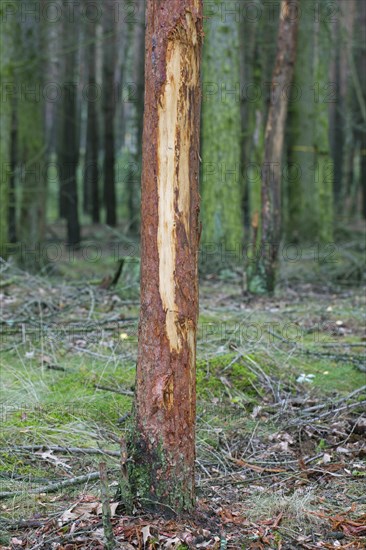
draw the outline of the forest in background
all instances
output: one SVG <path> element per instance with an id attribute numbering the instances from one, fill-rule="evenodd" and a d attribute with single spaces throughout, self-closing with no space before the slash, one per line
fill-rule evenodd
<path id="1" fill-rule="evenodd" d="M 214 272 L 245 264 L 250 279 L 250 260 L 255 254 L 257 236 L 260 232 L 261 182 L 264 170 L 272 171 L 276 162 L 264 157 L 266 124 L 270 105 L 277 105 L 286 97 L 288 102 L 281 170 L 281 236 L 285 253 L 294 258 L 301 252 L 294 247 L 288 251 L 287 246 L 302 243 L 323 247 L 335 242 L 335 229 L 365 220 L 366 208 L 365 2 L 358 0 L 317 1 L 306 0 L 301 3 L 293 83 L 280 82 L 272 77 L 276 54 L 280 1 L 243 0 L 239 2 L 204 2 L 204 43 L 202 77 L 201 193 L 201 268 Z M 140 233 L 140 189 L 144 87 L 144 47 L 145 9 L 143 1 L 67 2 L 2 2 L 1 11 L 1 245 L 4 256 L 17 258 L 25 268 L 38 269 L 58 258 L 61 249 L 41 245 L 57 242 L 77 248 L 90 238 L 90 225 L 105 224 L 119 231 L 110 234 L 135 239 Z M 260 292 L 262 288 L 249 280 L 249 290 Z"/>

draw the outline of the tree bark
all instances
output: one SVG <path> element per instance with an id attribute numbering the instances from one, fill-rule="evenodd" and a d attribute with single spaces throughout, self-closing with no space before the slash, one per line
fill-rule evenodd
<path id="1" fill-rule="evenodd" d="M 21 252 L 20 261 L 24 269 L 33 270 L 38 269 L 42 263 L 43 259 L 37 248 L 43 242 L 45 230 L 46 204 L 46 179 L 44 175 L 46 152 L 44 129 L 44 97 L 36 92 L 35 95 L 21 94 L 17 101 L 19 158 L 22 170 L 21 187 L 19 237 L 21 244 Z M 16 47 L 20 48 L 23 64 L 19 71 L 16 70 L 16 81 L 29 90 L 35 90 L 43 84 L 45 64 L 41 54 L 45 44 L 45 24 L 43 19 L 22 18 L 20 22 L 19 35 Z"/>
<path id="2" fill-rule="evenodd" d="M 314 242 L 330 242 L 333 238 L 333 164 L 330 152 L 329 125 L 329 105 L 334 101 L 335 91 L 333 84 L 329 82 L 329 67 L 331 58 L 330 35 L 327 19 L 327 3 L 317 0 L 307 0 L 301 4 L 302 11 L 300 22 L 294 83 L 294 90 L 289 111 L 288 137 L 289 145 L 289 165 L 296 168 L 295 173 L 288 181 L 288 214 L 287 235 L 290 241 Z"/>
<path id="3" fill-rule="evenodd" d="M 355 55 L 357 71 L 359 76 L 361 92 L 364 98 L 366 98 L 366 44 L 365 40 L 366 16 L 366 7 L 365 3 L 359 3 L 356 24 L 356 41 L 357 47 Z M 361 105 L 358 102 L 358 107 L 356 115 L 357 130 L 356 132 L 360 145 L 360 168 L 361 214 L 365 220 L 366 218 L 366 122 Z"/>
<path id="4" fill-rule="evenodd" d="M 115 135 L 114 126 L 116 105 L 115 72 L 116 47 L 115 5 L 114 0 L 105 0 L 104 4 L 103 23 L 103 101 L 104 123 L 104 201 L 106 212 L 106 223 L 112 227 L 116 226 L 117 221 L 116 208 L 115 165 Z"/>
<path id="5" fill-rule="evenodd" d="M 266 129 L 264 160 L 262 168 L 262 177 L 261 242 L 261 252 L 258 266 L 260 275 L 265 277 L 266 290 L 270 292 L 274 291 L 279 244 L 281 236 L 281 181 L 284 134 L 288 103 L 288 88 L 292 81 L 296 54 L 296 44 L 299 19 L 298 4 L 297 0 L 282 0 L 280 11 L 280 20 L 276 61 L 272 81 L 274 92 L 269 110 Z"/>
<path id="6" fill-rule="evenodd" d="M 143 139 L 141 277 L 141 301 L 135 405 L 135 426 L 129 446 L 130 455 L 129 476 L 133 493 L 139 497 L 144 507 L 162 513 L 182 512 L 194 507 L 195 419 L 195 373 L 196 333 L 198 310 L 198 283 L 197 264 L 199 240 L 199 192 L 200 63 L 202 34 L 202 0 L 147 0 L 146 58 L 145 63 L 145 106 Z"/>
<path id="7" fill-rule="evenodd" d="M 60 166 L 61 200 L 61 204 L 62 216 L 66 218 L 67 224 L 67 244 L 70 246 L 77 246 L 80 241 L 80 229 L 78 213 L 77 170 L 79 151 L 79 146 L 77 136 L 77 102 L 76 73 L 76 63 L 78 44 L 77 35 L 78 18 L 71 22 L 64 19 L 63 39 L 63 49 L 66 53 L 64 55 L 63 90 L 61 132 Z M 65 4 L 69 3 L 64 0 Z"/>
<path id="8" fill-rule="evenodd" d="M 84 187 L 83 206 L 86 213 L 91 214 L 93 223 L 99 223 L 100 219 L 99 212 L 99 193 L 98 146 L 98 129 L 97 106 L 97 99 L 93 97 L 94 93 L 97 89 L 96 70 L 96 22 L 90 21 L 88 25 L 88 40 L 91 40 L 87 50 L 88 64 L 88 84 L 91 95 L 88 99 L 87 110 L 86 150 L 85 155 L 84 180 Z"/>
<path id="9" fill-rule="evenodd" d="M 138 206 L 140 198 L 140 178 L 141 170 L 142 148 L 143 115 L 144 107 L 144 59 L 145 31 L 144 0 L 142 0 L 138 6 L 139 10 L 135 24 L 134 33 L 133 58 L 133 80 L 135 88 L 134 109 L 135 152 L 133 156 L 133 162 L 129 171 L 127 183 L 127 195 L 129 215 L 129 227 L 132 234 L 138 233 L 139 223 L 139 210 Z"/>
<path id="10" fill-rule="evenodd" d="M 11 120 L 10 143 L 10 171 L 9 184 L 8 207 L 8 233 L 9 243 L 15 243 L 17 239 L 16 207 L 16 171 L 18 163 L 18 127 L 17 104 L 16 98 L 14 96 L 11 106 Z"/>

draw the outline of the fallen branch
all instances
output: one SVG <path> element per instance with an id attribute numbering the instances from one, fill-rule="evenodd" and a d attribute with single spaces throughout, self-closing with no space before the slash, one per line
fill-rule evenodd
<path id="1" fill-rule="evenodd" d="M 58 482 L 51 482 L 47 485 L 39 487 L 35 489 L 26 489 L 26 491 L 23 490 L 13 491 L 0 492 L 0 499 L 16 497 L 25 493 L 28 494 L 32 494 L 49 493 L 56 492 L 61 489 L 68 487 L 82 484 L 90 481 L 99 479 L 101 473 L 97 472 L 92 472 L 92 473 L 68 479 Z"/>
<path id="2" fill-rule="evenodd" d="M 120 457 L 120 451 L 106 450 L 95 448 L 64 447 L 60 446 L 52 445 L 24 445 L 26 446 L 21 446 L 2 448 L 1 447 L 0 452 L 19 452 L 28 451 L 32 452 L 41 451 L 51 451 L 63 453 L 67 453 L 76 454 L 80 453 L 87 454 L 99 454 L 111 456 Z"/>
<path id="3" fill-rule="evenodd" d="M 322 409 L 331 407 L 333 404 L 333 407 L 336 403 L 338 404 L 347 401 L 351 399 L 355 396 L 366 391 L 366 385 L 363 386 L 355 390 L 346 396 L 331 401 L 331 403 L 329 402 L 324 403 L 310 407 L 307 408 L 300 411 L 302 415 L 303 414 L 314 411 Z"/>
<path id="4" fill-rule="evenodd" d="M 134 392 L 131 390 L 125 390 L 113 388 L 97 384 L 94 384 L 94 387 L 97 389 L 101 390 L 108 391 L 124 395 L 133 396 L 134 396 Z"/>

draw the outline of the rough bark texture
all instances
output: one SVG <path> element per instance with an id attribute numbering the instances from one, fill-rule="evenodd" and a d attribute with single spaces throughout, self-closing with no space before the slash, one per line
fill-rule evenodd
<path id="1" fill-rule="evenodd" d="M 200 76 L 200 59 L 202 35 L 202 0 L 147 0 L 147 17 L 145 77 L 145 106 L 143 139 L 141 281 L 141 301 L 135 407 L 135 427 L 130 444 L 129 474 L 132 489 L 145 507 L 164 513 L 178 512 L 191 509 L 194 504 L 195 420 L 195 355 L 198 306 L 198 287 L 197 264 L 199 240 L 199 197 L 198 190 L 199 168 Z"/>
<path id="2" fill-rule="evenodd" d="M 276 62 L 272 80 L 274 87 L 274 91 L 268 115 L 265 138 L 265 146 L 264 161 L 262 167 L 262 200 L 261 223 L 261 253 L 259 257 L 257 276 L 264 277 L 266 290 L 270 292 L 274 290 L 277 259 L 281 230 L 281 189 L 283 144 L 288 102 L 288 94 L 283 92 L 291 84 L 292 80 L 296 55 L 296 45 L 299 15 L 296 11 L 298 7 L 297 1 L 289 0 L 282 0 L 281 5 Z"/>
<path id="3" fill-rule="evenodd" d="M 105 0 L 104 4 L 103 21 L 103 100 L 104 122 L 104 200 L 106 211 L 106 223 L 111 226 L 115 226 L 117 221 L 116 206 L 115 167 L 115 138 L 114 125 L 116 105 L 115 88 L 115 64 L 116 60 L 115 9 L 114 11 L 115 4 L 114 0 Z"/>

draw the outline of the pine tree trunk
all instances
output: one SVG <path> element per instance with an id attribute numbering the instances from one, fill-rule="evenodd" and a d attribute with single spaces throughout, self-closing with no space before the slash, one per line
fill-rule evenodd
<path id="1" fill-rule="evenodd" d="M 114 126 L 116 102 L 115 75 L 116 43 L 115 8 L 115 4 L 114 0 L 105 0 L 104 4 L 103 23 L 103 101 L 104 123 L 104 201 L 106 212 L 106 223 L 112 227 L 116 226 L 117 221 L 116 206 L 115 167 L 115 135 Z"/>
<path id="2" fill-rule="evenodd" d="M 99 193 L 98 146 L 98 131 L 97 100 L 94 96 L 94 92 L 97 90 L 96 71 L 96 22 L 90 21 L 88 27 L 88 39 L 90 42 L 87 52 L 88 62 L 88 84 L 90 92 L 90 96 L 87 101 L 87 122 L 86 145 L 84 175 L 84 191 L 83 202 L 84 212 L 91 214 L 93 223 L 99 223 L 100 219 L 99 212 Z"/>
<path id="3" fill-rule="evenodd" d="M 10 143 L 10 171 L 9 184 L 8 207 L 8 233 L 9 243 L 15 243 L 17 240 L 16 207 L 16 190 L 15 186 L 16 176 L 16 172 L 18 161 L 18 128 L 17 105 L 16 99 L 14 96 L 11 106 L 11 120 Z"/>
<path id="4" fill-rule="evenodd" d="M 287 235 L 290 241 L 327 242 L 332 241 L 333 229 L 333 165 L 330 152 L 329 127 L 329 105 L 334 99 L 334 88 L 329 84 L 330 46 L 330 33 L 327 23 L 326 3 L 315 0 L 308 0 L 301 3 L 302 13 L 300 21 L 294 84 L 294 94 L 291 98 L 291 107 L 289 111 L 289 165 L 295 169 L 288 186 L 288 214 Z"/>
<path id="5" fill-rule="evenodd" d="M 142 155 L 142 139 L 143 121 L 144 99 L 144 59 L 145 31 L 144 0 L 139 3 L 138 17 L 135 23 L 134 33 L 133 62 L 133 80 L 135 88 L 134 106 L 135 140 L 135 151 L 133 159 L 132 169 L 129 174 L 127 183 L 128 189 L 128 201 L 130 225 L 130 231 L 135 234 L 138 232 L 139 224 L 139 218 L 140 186 L 140 182 L 139 178 Z"/>
<path id="6" fill-rule="evenodd" d="M 44 44 L 44 19 L 22 18 L 20 24 L 20 34 L 17 47 L 21 47 L 23 64 L 17 76 L 17 83 L 30 90 L 34 90 L 34 94 L 20 94 L 18 105 L 19 159 L 21 163 L 21 188 L 19 238 L 21 245 L 21 254 L 20 261 L 23 267 L 28 270 L 37 270 L 42 262 L 42 258 L 39 247 L 44 240 L 46 205 L 46 180 L 44 173 L 46 151 L 44 133 L 44 97 L 36 90 L 42 90 L 45 64 L 41 54 Z"/>
<path id="7" fill-rule="evenodd" d="M 163 513 L 180 512 L 194 507 L 195 421 L 195 356 L 198 307 L 198 283 L 197 264 L 199 240 L 199 197 L 198 190 L 199 168 L 200 76 L 200 60 L 202 33 L 202 0 L 147 0 L 146 58 L 145 65 L 145 105 L 143 141 L 141 279 L 141 300 L 135 406 L 135 428 L 130 443 L 129 475 L 133 493 L 139 497 L 144 507 Z"/>
<path id="8" fill-rule="evenodd" d="M 77 38 L 78 34 L 77 30 L 78 24 L 77 18 L 72 22 L 68 21 L 66 17 L 64 21 L 63 38 L 64 61 L 63 80 L 63 91 L 61 133 L 60 168 L 61 180 L 61 208 L 63 217 L 65 217 L 67 222 L 67 244 L 70 246 L 77 246 L 80 241 L 80 229 L 78 213 L 77 170 L 79 152 L 79 146 L 77 136 L 78 133 L 77 128 L 78 121 L 77 116 L 77 98 L 76 75 L 77 46 L 78 42 Z M 68 1 L 64 0 L 65 4 L 65 9 Z"/>
<path id="9" fill-rule="evenodd" d="M 355 57 L 356 69 L 359 76 L 360 84 L 360 92 L 364 99 L 364 105 L 366 101 L 366 42 L 365 38 L 366 28 L 366 4 L 363 2 L 357 4 L 356 29 L 356 35 L 355 40 L 356 48 Z M 358 99 L 358 103 L 356 111 L 357 137 L 360 144 L 360 174 L 361 212 L 362 217 L 366 220 L 366 122 L 364 109 L 360 104 Z"/>
<path id="10" fill-rule="evenodd" d="M 279 246 L 281 235 L 281 195 L 282 163 L 284 136 L 288 102 L 288 90 L 292 80 L 296 55 L 296 45 L 299 16 L 297 1 L 289 0 L 282 0 L 281 5 L 278 39 L 277 54 L 272 80 L 273 92 L 266 125 L 264 162 L 262 166 L 261 219 L 261 251 L 258 262 L 258 277 L 264 277 L 266 290 L 271 293 L 274 289 Z"/>
<path id="11" fill-rule="evenodd" d="M 7 245 L 9 237 L 8 220 L 9 207 L 8 203 L 10 171 L 5 172 L 5 166 L 9 166 L 10 162 L 10 142 L 9 138 L 11 130 L 11 101 L 9 98 L 2 103 L 1 110 L 0 139 L 0 166 L 2 167 L 0 175 L 0 258 L 6 258 L 9 252 Z M 6 18 L 0 16 L 0 50 L 2 54 L 0 57 L 0 75 L 1 81 L 5 80 L 13 82 L 13 74 L 10 78 L 8 66 L 12 63 L 13 51 L 13 38 L 15 34 L 13 27 Z"/>
<path id="12" fill-rule="evenodd" d="M 216 0 L 209 3 L 205 23 L 205 36 L 203 58 L 204 88 L 203 90 L 202 117 L 202 252 L 201 257 L 203 268 L 211 270 L 219 270 L 240 263 L 243 242 L 242 185 L 240 181 L 241 151 L 241 120 L 239 74 L 239 25 L 236 16 L 222 17 L 221 12 L 222 1 Z"/>

